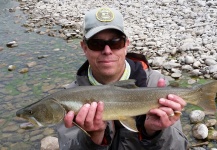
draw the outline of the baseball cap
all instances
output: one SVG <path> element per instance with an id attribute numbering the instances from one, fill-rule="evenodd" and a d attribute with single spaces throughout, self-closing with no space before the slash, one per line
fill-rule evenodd
<path id="1" fill-rule="evenodd" d="M 86 39 L 88 39 L 90 38 L 99 32 L 104 30 L 107 29 L 115 29 L 120 31 L 125 35 L 126 35 L 124 32 L 124 23 L 122 14 L 117 10 L 113 8 L 103 7 L 101 8 L 93 9 L 87 12 L 85 15 L 83 27 L 83 34 Z"/>

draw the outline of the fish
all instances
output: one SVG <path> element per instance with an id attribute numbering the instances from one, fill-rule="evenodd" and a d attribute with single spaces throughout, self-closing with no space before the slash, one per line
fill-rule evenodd
<path id="1" fill-rule="evenodd" d="M 134 132 L 138 132 L 136 126 L 135 117 L 141 115 L 146 114 L 150 109 L 154 108 L 158 108 L 160 106 L 158 102 L 159 98 L 166 98 L 168 94 L 174 94 L 179 96 L 185 100 L 188 103 L 196 105 L 204 109 L 207 114 L 213 114 L 216 112 L 216 108 L 215 99 L 217 91 L 217 80 L 201 85 L 194 86 L 191 88 L 158 87 L 137 87 L 135 84 L 135 80 L 127 80 L 119 81 L 115 83 L 106 85 L 86 86 L 78 86 L 73 88 L 65 89 L 49 95 L 36 102 L 29 105 L 17 111 L 16 114 L 17 117 L 21 117 L 25 119 L 38 126 L 44 126 L 58 123 L 62 121 L 66 113 L 71 110 L 76 114 L 77 114 L 79 110 L 84 104 L 93 102 L 94 101 L 100 101 L 104 102 L 103 120 L 107 121 L 110 120 L 119 120 L 123 126 L 129 130 Z"/>

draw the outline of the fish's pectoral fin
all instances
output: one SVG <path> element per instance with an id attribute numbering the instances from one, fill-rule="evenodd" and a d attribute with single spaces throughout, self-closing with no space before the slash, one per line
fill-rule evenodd
<path id="1" fill-rule="evenodd" d="M 83 128 L 73 121 L 72 122 L 72 123 L 84 132 L 87 136 L 91 137 L 89 133 L 86 133 L 88 132 L 83 129 Z"/>
<path id="2" fill-rule="evenodd" d="M 112 84 L 111 85 L 123 88 L 129 89 L 133 89 L 138 88 L 135 84 L 136 80 L 132 79 L 128 79 L 130 80 L 124 80 L 118 81 Z"/>
<path id="3" fill-rule="evenodd" d="M 34 125 L 41 127 L 44 126 L 38 121 L 36 121 L 38 120 L 33 117 L 29 117 L 28 120 Z"/>
<path id="4" fill-rule="evenodd" d="M 136 123 L 135 118 L 131 117 L 126 117 L 122 119 L 119 119 L 120 123 L 127 129 L 133 132 L 138 132 L 138 130 L 136 126 Z"/>

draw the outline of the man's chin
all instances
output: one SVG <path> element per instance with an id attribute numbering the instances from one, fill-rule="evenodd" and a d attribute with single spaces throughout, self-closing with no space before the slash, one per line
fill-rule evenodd
<path id="1" fill-rule="evenodd" d="M 102 72 L 100 74 L 105 77 L 111 77 L 115 75 L 114 71 L 109 69 L 104 70 L 106 69 L 100 71 Z"/>

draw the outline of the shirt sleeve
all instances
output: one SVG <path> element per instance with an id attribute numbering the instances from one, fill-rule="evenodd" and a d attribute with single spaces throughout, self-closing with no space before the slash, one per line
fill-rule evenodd
<path id="1" fill-rule="evenodd" d="M 93 142 L 89 136 L 77 127 L 75 126 L 71 128 L 66 128 L 63 122 L 56 126 L 58 127 L 56 128 L 58 135 L 58 139 L 60 150 L 69 150 L 73 149 L 80 150 L 90 150 L 94 149 L 101 150 L 106 150 L 110 147 L 112 139 L 112 136 L 114 131 L 111 130 L 110 122 L 108 122 L 104 137 L 104 142 L 102 145 L 98 145 Z"/>
<path id="2" fill-rule="evenodd" d="M 164 78 L 166 82 L 166 86 L 170 85 L 169 84 L 169 82 L 167 78 L 158 71 L 150 69 L 145 69 L 145 70 L 147 77 L 147 81 L 146 79 L 147 85 L 147 87 L 157 87 L 158 80 L 162 78 L 163 80 Z"/>

